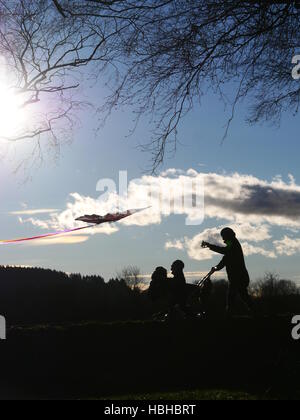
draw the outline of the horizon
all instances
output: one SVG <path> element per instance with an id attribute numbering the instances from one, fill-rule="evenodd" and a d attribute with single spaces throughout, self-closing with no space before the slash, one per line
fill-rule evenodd
<path id="1" fill-rule="evenodd" d="M 5 268 L 30 269 L 44 270 L 46 271 L 50 270 L 51 271 L 64 274 L 69 277 L 79 275 L 83 277 L 98 277 L 103 279 L 107 283 L 112 280 L 121 279 L 120 275 L 116 273 L 115 275 L 109 278 L 104 276 L 100 273 L 86 272 L 88 273 L 74 272 L 67 272 L 46 267 L 36 266 L 9 265 L 0 265 L 0 268 Z M 254 279 L 252 279 L 251 283 L 254 284 L 265 279 L 269 274 L 275 277 L 280 281 L 293 281 L 300 289 L 300 281 L 292 280 L 288 278 L 281 277 L 275 272 L 265 272 L 260 276 Z M 208 273 L 206 272 L 192 272 L 184 271 L 185 276 L 187 283 L 191 284 L 204 278 Z M 139 274 L 138 277 L 141 281 L 146 288 L 150 285 L 151 279 L 153 273 L 148 273 L 146 274 Z M 226 272 L 222 271 L 214 273 L 212 280 L 215 281 L 227 281 L 227 276 Z M 169 268 L 168 271 L 168 278 L 172 279 L 172 274 Z M 139 287 L 143 288 L 142 286 Z"/>

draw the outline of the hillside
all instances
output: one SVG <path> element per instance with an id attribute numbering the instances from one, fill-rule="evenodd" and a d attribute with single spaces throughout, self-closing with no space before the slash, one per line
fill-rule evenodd
<path id="1" fill-rule="evenodd" d="M 101 398 L 143 393 L 179 391 L 197 389 L 230 389 L 266 396 L 269 389 L 276 398 L 296 398 L 300 396 L 299 379 L 300 343 L 291 340 L 291 320 L 286 318 L 265 318 L 257 321 L 244 318 L 238 318 L 231 321 L 205 321 L 166 323 L 140 322 L 103 324 L 89 323 L 76 325 L 44 326 L 27 328 L 17 327 L 11 328 L 8 333 L 8 341 L 0 343 L 1 359 L 0 398 Z"/>

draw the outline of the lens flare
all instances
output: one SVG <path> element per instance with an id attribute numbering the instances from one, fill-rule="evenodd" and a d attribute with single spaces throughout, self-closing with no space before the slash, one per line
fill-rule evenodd
<path id="1" fill-rule="evenodd" d="M 24 105 L 24 99 L 23 95 L 18 93 L 14 87 L 15 84 L 12 79 L 11 75 L 8 74 L 7 68 L 3 59 L 0 59 L 0 138 L 6 138 L 8 139 L 17 137 L 21 135 L 26 131 L 28 123 L 28 113 Z"/>
<path id="2" fill-rule="evenodd" d="M 22 106 L 22 102 L 20 97 L 11 89 L 0 78 L 0 137 L 5 138 L 12 138 L 19 135 L 26 126 L 26 113 Z"/>

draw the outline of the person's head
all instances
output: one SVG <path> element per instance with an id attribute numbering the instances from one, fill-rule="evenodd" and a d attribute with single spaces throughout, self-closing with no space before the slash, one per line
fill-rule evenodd
<path id="1" fill-rule="evenodd" d="M 179 274 L 182 273 L 185 267 L 184 263 L 180 260 L 175 261 L 172 265 L 171 270 L 171 271 L 173 275 Z"/>
<path id="2" fill-rule="evenodd" d="M 168 271 L 163 267 L 157 267 L 152 276 L 152 280 L 166 280 L 168 275 Z"/>
<path id="3" fill-rule="evenodd" d="M 229 242 L 230 241 L 234 241 L 232 240 L 236 239 L 236 233 L 230 228 L 226 228 L 221 231 L 221 235 L 225 243 Z"/>

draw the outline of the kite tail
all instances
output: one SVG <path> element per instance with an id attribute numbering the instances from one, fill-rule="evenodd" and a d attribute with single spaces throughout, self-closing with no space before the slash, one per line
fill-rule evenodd
<path id="1" fill-rule="evenodd" d="M 11 240 L 0 240 L 0 245 L 21 243 L 24 242 L 32 241 L 42 239 L 53 237 L 69 233 L 76 232 L 94 227 L 96 226 L 94 225 L 88 225 L 90 226 L 79 227 L 81 228 L 67 229 L 62 231 L 58 231 L 53 233 L 46 234 L 32 237 L 15 239 Z"/>

